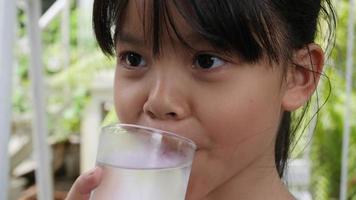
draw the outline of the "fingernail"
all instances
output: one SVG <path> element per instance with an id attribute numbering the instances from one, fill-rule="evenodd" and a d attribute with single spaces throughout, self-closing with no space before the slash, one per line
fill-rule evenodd
<path id="1" fill-rule="evenodd" d="M 90 176 L 94 175 L 95 171 L 97 168 L 96 166 L 95 168 L 94 168 L 90 170 L 86 173 L 88 177 L 89 176 Z"/>

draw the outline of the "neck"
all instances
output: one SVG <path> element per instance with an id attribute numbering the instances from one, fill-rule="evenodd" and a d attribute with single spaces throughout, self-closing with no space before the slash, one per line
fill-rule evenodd
<path id="1" fill-rule="evenodd" d="M 275 167 L 274 163 L 265 164 L 267 163 L 265 162 L 256 161 L 247 167 L 238 174 L 228 180 L 215 190 L 211 192 L 208 196 L 206 200 L 237 200 L 235 199 L 252 200 L 262 199 L 267 200 L 292 200 L 294 199 L 280 178 Z"/>

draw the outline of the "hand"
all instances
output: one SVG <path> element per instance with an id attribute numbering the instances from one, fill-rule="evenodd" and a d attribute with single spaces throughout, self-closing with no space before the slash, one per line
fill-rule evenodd
<path id="1" fill-rule="evenodd" d="M 90 195 L 91 191 L 97 187 L 100 183 L 102 176 L 102 169 L 99 167 L 95 167 L 95 168 L 79 176 L 74 183 L 69 192 L 66 198 L 66 200 L 89 200 Z"/>

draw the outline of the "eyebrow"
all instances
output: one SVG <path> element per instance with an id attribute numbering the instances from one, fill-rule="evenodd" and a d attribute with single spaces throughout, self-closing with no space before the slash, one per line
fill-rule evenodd
<path id="1" fill-rule="evenodd" d="M 120 32 L 118 35 L 118 41 L 126 43 L 137 46 L 141 46 L 145 45 L 145 41 L 144 41 L 143 37 L 136 37 L 132 34 L 124 32 Z"/>

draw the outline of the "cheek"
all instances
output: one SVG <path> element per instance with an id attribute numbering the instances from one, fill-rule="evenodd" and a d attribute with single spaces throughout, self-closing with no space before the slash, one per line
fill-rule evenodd
<path id="1" fill-rule="evenodd" d="M 135 123 L 138 117 L 142 111 L 142 107 L 145 101 L 146 95 L 145 96 L 146 91 L 144 87 L 138 82 L 126 80 L 117 76 L 115 79 L 114 88 L 114 96 L 115 108 L 119 121 L 123 123 Z"/>
<path id="2" fill-rule="evenodd" d="M 212 141 L 212 145 L 208 146 L 203 152 L 199 152 L 196 158 L 192 173 L 196 180 L 191 187 L 198 187 L 203 183 L 212 188 L 227 180 L 244 169 L 255 161 L 261 160 L 266 161 L 265 166 L 273 165 L 274 147 L 275 137 L 279 122 L 280 111 L 279 98 L 274 95 L 264 94 L 260 90 L 256 90 L 252 87 L 246 87 L 249 89 L 238 88 L 235 90 L 229 90 L 225 87 L 226 90 L 231 92 L 219 92 L 221 89 L 209 93 L 205 93 L 204 104 L 201 102 L 198 112 L 199 120 L 204 128 L 204 131 Z M 224 98 L 218 98 L 214 95 L 208 95 L 213 93 L 219 96 L 224 96 Z M 218 174 L 220 175 L 211 177 L 211 174 Z M 234 93 L 230 91 L 239 91 Z"/>
<path id="3" fill-rule="evenodd" d="M 241 105 L 230 106 L 226 102 L 224 106 L 220 106 L 219 113 L 211 117 L 210 121 L 214 121 L 215 126 L 213 126 L 216 131 L 221 130 L 221 134 L 214 135 L 216 141 L 223 140 L 222 143 L 232 143 L 237 144 L 249 140 L 257 139 L 259 137 L 270 137 L 274 133 L 277 126 L 278 126 L 280 109 L 270 104 L 265 104 L 265 102 L 251 101 L 244 103 L 239 104 Z"/>
<path id="4" fill-rule="evenodd" d="M 270 92 L 265 92 L 261 86 L 254 86 L 250 85 L 249 87 L 234 88 L 236 92 L 226 92 L 217 96 L 224 96 L 224 98 L 218 98 L 211 96 L 204 99 L 210 99 L 210 102 L 200 109 L 200 116 L 204 116 L 202 120 L 208 130 L 206 131 L 215 143 L 216 146 L 222 149 L 231 149 L 228 151 L 233 151 L 237 149 L 242 150 L 242 145 L 251 146 L 251 149 L 262 149 L 262 146 L 266 144 L 265 148 L 267 148 L 273 143 L 279 122 L 281 110 L 281 101 L 278 92 L 275 92 L 265 89 Z M 233 90 L 225 90 L 228 91 L 235 91 Z"/>

